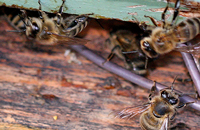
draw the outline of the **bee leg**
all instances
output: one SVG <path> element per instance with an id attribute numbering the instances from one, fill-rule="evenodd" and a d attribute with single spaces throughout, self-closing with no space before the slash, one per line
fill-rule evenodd
<path id="1" fill-rule="evenodd" d="M 176 108 L 175 111 L 171 118 L 169 119 L 172 120 L 173 120 L 177 114 Z"/>
<path id="2" fill-rule="evenodd" d="M 173 85 L 174 85 L 176 80 L 178 76 L 175 76 L 175 77 L 172 83 L 172 86 L 170 87 L 173 92 L 174 89 Z"/>
<path id="3" fill-rule="evenodd" d="M 152 97 L 156 90 L 156 81 L 154 81 L 153 85 L 150 91 L 149 98 L 150 102 L 152 98 Z"/>
<path id="4" fill-rule="evenodd" d="M 180 6 L 180 0 L 177 0 L 175 4 L 175 7 L 173 8 L 175 8 L 172 21 L 171 23 L 171 27 L 172 26 L 176 19 L 178 15 Z"/>
<path id="5" fill-rule="evenodd" d="M 155 26 L 157 27 L 158 25 L 157 24 L 157 20 L 150 16 L 144 15 L 144 17 L 150 18 L 150 19 Z"/>
<path id="6" fill-rule="evenodd" d="M 106 61 L 105 61 L 101 64 L 103 65 L 107 62 L 111 60 L 114 55 L 114 51 L 118 48 L 122 48 L 118 45 L 116 45 L 111 51 L 111 52 L 107 58 L 106 57 Z"/>
<path id="7" fill-rule="evenodd" d="M 188 103 L 184 103 L 176 107 L 177 108 L 181 108 L 185 107 L 190 104 L 194 103 L 196 102 L 186 102 Z"/>
<path id="8" fill-rule="evenodd" d="M 165 9 L 162 14 L 161 19 L 163 23 L 163 28 L 165 25 L 165 14 L 168 9 L 169 1 L 169 0 L 167 1 L 167 5 Z"/>
<path id="9" fill-rule="evenodd" d="M 40 0 L 38 0 L 39 8 L 39 12 L 38 10 L 39 16 L 39 18 L 43 20 L 44 22 L 44 19 L 42 13 L 43 12 L 41 7 L 41 3 Z"/>
<path id="10" fill-rule="evenodd" d="M 57 25 L 60 25 L 61 23 L 61 16 L 63 12 L 63 6 L 65 2 L 65 0 L 61 0 L 63 1 L 61 7 L 60 5 L 59 12 L 57 14 L 57 18 L 58 16 L 57 21 Z"/>
<path id="11" fill-rule="evenodd" d="M 29 17 L 27 15 L 25 10 L 20 10 L 21 14 L 19 14 L 20 19 L 22 20 L 25 26 L 31 26 Z M 27 22 L 25 21 L 27 18 Z"/>
<path id="12" fill-rule="evenodd" d="M 195 95 L 195 97 L 196 101 L 195 102 L 198 101 L 199 98 L 200 100 L 200 96 L 196 88 L 197 87 L 194 87 L 195 91 L 195 93 L 179 93 L 180 98 L 182 96 L 183 96 L 187 95 L 185 96 L 190 95 Z M 194 103 L 194 102 L 190 102 L 193 103 Z"/>
<path id="13" fill-rule="evenodd" d="M 182 82 L 191 82 L 193 80 L 190 78 L 177 78 L 177 81 Z"/>

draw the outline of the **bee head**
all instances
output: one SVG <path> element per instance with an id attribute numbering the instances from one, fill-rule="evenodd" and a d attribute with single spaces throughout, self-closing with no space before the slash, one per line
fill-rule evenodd
<path id="1" fill-rule="evenodd" d="M 36 18 L 31 18 L 33 19 L 28 20 L 28 24 L 26 28 L 26 35 L 31 38 L 36 38 L 36 35 L 41 31 L 42 25 L 42 21 L 40 19 Z"/>
<path id="2" fill-rule="evenodd" d="M 158 54 L 154 49 L 152 46 L 152 42 L 151 38 L 147 37 L 145 38 L 140 41 L 140 45 L 142 50 L 145 54 L 146 55 L 150 58 L 155 58 L 159 55 Z"/>
<path id="3" fill-rule="evenodd" d="M 160 96 L 171 105 L 175 105 L 179 104 L 179 95 L 175 93 L 175 92 L 170 89 L 165 89 L 161 91 Z"/>

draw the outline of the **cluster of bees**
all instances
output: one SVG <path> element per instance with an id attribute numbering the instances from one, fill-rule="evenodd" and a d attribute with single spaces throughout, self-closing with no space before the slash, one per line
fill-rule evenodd
<path id="1" fill-rule="evenodd" d="M 162 15 L 162 24 L 160 27 L 153 18 L 148 16 L 154 24 L 155 26 L 146 25 L 144 22 L 139 24 L 144 35 L 137 36 L 130 31 L 122 29 L 114 31 L 110 33 L 110 37 L 106 41 L 107 46 L 112 49 L 110 54 L 107 59 L 107 61 L 111 59 L 114 54 L 115 54 L 119 57 L 125 61 L 126 67 L 127 69 L 131 69 L 134 73 L 141 75 L 145 75 L 147 72 L 147 58 L 154 58 L 166 53 L 170 52 L 178 47 L 180 51 L 190 52 L 199 51 L 194 48 L 196 44 L 185 45 L 189 47 L 180 48 L 180 45 L 194 38 L 199 34 L 200 30 L 200 18 L 190 18 L 186 20 L 181 22 L 177 25 L 174 24 L 177 18 L 179 11 L 180 4 L 180 0 L 177 0 L 175 6 L 174 14 L 171 23 L 165 22 L 165 13 L 167 13 L 169 1 Z M 41 7 L 40 0 L 39 1 L 39 17 L 31 17 L 27 16 L 25 11 L 21 11 L 21 14 L 15 16 L 11 15 L 7 15 L 8 20 L 13 27 L 19 32 L 23 32 L 27 37 L 29 39 L 33 40 L 35 44 L 46 45 L 69 44 L 83 44 L 87 43 L 87 40 L 82 39 L 74 37 L 84 29 L 87 25 L 88 15 L 70 16 L 66 18 L 62 17 L 63 10 L 64 0 L 58 12 L 55 17 L 49 17 L 46 13 L 42 11 Z M 116 117 L 129 119 L 140 113 L 142 113 L 140 117 L 140 124 L 142 129 L 147 130 L 156 130 L 154 129 L 167 130 L 169 127 L 169 121 L 174 119 L 177 109 L 185 106 L 190 103 L 185 103 L 180 104 L 179 97 L 183 95 L 182 93 L 178 93 L 173 90 L 173 83 L 171 87 L 162 90 L 158 92 L 156 90 L 156 83 L 154 83 L 149 96 L 149 100 L 146 104 L 139 106 L 126 108 L 120 111 L 115 112 Z"/>

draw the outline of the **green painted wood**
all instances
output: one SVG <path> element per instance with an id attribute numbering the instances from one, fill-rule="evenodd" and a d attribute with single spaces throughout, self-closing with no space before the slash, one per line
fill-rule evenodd
<path id="1" fill-rule="evenodd" d="M 144 17 L 144 15 L 148 15 L 153 17 L 159 20 L 161 19 L 161 15 L 162 11 L 158 12 L 153 12 L 152 10 L 154 9 L 163 8 L 166 6 L 166 2 L 162 0 L 66 0 L 64 11 L 64 13 L 75 14 L 85 14 L 94 13 L 94 15 L 90 17 L 101 18 L 110 18 L 119 19 L 125 21 L 129 21 L 135 18 L 140 21 L 149 21 L 149 19 Z M 38 9 L 39 5 L 37 0 L 0 0 L 0 5 L 12 6 L 16 6 L 21 8 L 32 9 Z M 42 8 L 43 11 L 52 12 L 57 12 L 62 2 L 62 0 L 41 0 Z M 175 5 L 171 3 L 170 2 L 170 6 L 172 7 Z M 179 21 L 185 19 L 183 18 L 179 18 Z M 195 0 L 199 1 L 200 3 L 200 0 Z"/>

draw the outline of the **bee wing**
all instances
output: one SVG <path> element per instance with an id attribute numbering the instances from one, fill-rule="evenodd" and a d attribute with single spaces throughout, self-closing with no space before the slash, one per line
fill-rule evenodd
<path id="1" fill-rule="evenodd" d="M 165 118 L 161 127 L 160 130 L 168 130 L 168 129 L 169 125 L 168 127 L 169 123 L 169 118 Z"/>
<path id="2" fill-rule="evenodd" d="M 174 49 L 178 51 L 190 53 L 194 55 L 200 56 L 200 42 L 199 42 L 195 44 L 189 44 L 185 46 L 179 45 Z"/>
<path id="3" fill-rule="evenodd" d="M 142 113 L 150 108 L 151 104 L 150 106 L 150 103 L 148 103 L 146 104 L 134 107 L 130 107 L 123 109 L 124 110 L 114 112 L 116 118 L 126 119 L 130 119 L 139 114 Z"/>
<path id="4" fill-rule="evenodd" d="M 60 44 L 75 45 L 83 45 L 88 43 L 90 41 L 88 40 L 79 38 L 64 36 L 65 35 L 60 35 L 52 33 L 49 35 L 53 35 L 52 36 L 57 38 L 57 43 Z"/>

